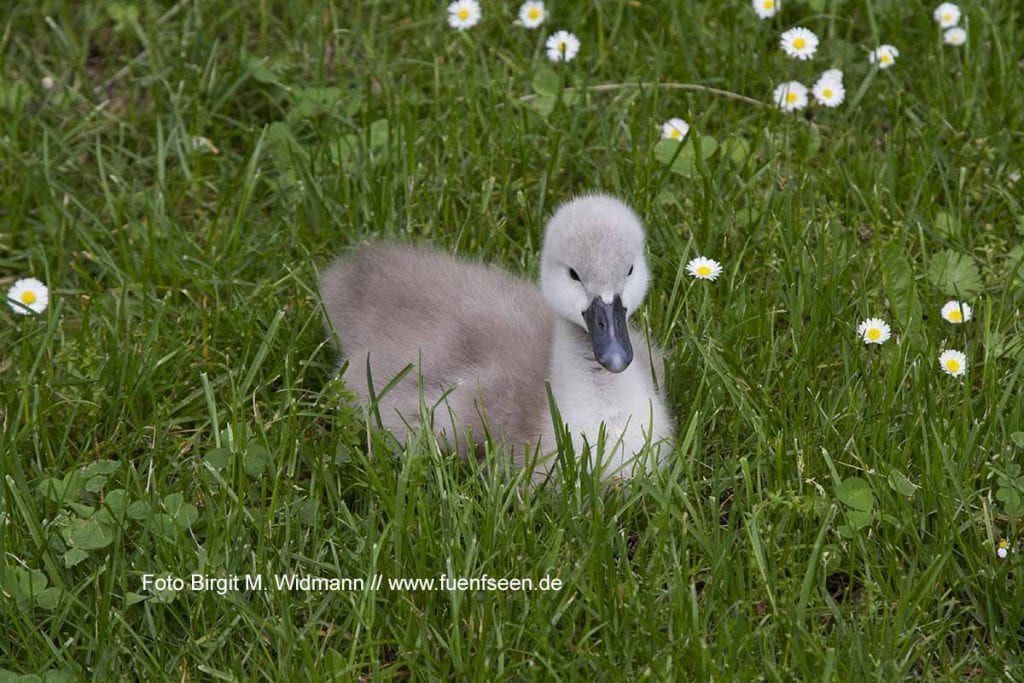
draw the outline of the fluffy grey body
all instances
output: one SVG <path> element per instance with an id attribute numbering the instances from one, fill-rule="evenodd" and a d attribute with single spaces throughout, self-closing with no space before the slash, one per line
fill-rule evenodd
<path id="1" fill-rule="evenodd" d="M 417 366 L 378 402 L 383 426 L 400 435 L 420 424 L 420 377 L 425 407 L 432 408 L 445 396 L 445 401 L 434 412 L 434 429 L 465 455 L 485 434 L 485 423 L 492 436 L 509 441 L 515 452 L 522 453 L 524 444 L 537 442 L 548 414 L 545 381 L 550 360 L 554 317 L 535 286 L 490 266 L 456 259 L 429 248 L 376 242 L 338 260 L 321 278 L 321 291 L 328 318 L 350 363 L 346 379 L 365 402 L 371 399 L 366 364 L 368 359 L 376 393 L 409 364 Z"/>
<path id="2" fill-rule="evenodd" d="M 640 306 L 649 285 L 642 226 L 633 212 L 616 198 L 590 194 L 561 205 L 547 225 L 541 261 L 540 287 L 492 267 L 459 259 L 429 248 L 373 242 L 338 260 L 322 274 L 320 286 L 330 333 L 336 334 L 349 363 L 345 380 L 367 403 L 371 400 L 370 375 L 376 395 L 411 363 L 415 368 L 377 401 L 383 426 L 400 436 L 420 426 L 421 414 L 432 415 L 431 429 L 465 456 L 488 436 L 507 445 L 518 467 L 533 451 L 548 455 L 556 444 L 546 388 L 548 382 L 578 454 L 586 453 L 612 477 L 635 475 L 634 456 L 650 446 L 660 463 L 672 439 L 673 423 L 657 386 L 662 354 L 627 324 L 628 317 Z M 534 471 L 534 479 L 545 477 L 553 461 L 548 457 Z M 605 448 L 595 448 L 603 435 Z"/>

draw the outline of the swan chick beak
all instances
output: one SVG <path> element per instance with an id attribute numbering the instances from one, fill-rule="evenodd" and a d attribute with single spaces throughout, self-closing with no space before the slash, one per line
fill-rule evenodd
<path id="1" fill-rule="evenodd" d="M 634 359 L 626 321 L 626 310 L 619 295 L 615 295 L 613 303 L 607 303 L 600 297 L 595 297 L 589 307 L 582 314 L 588 329 L 597 361 L 606 369 L 614 373 L 619 373 L 625 370 Z"/>

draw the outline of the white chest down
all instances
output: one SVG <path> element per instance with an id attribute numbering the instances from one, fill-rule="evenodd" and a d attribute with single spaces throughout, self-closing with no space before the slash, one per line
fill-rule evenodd
<path id="1" fill-rule="evenodd" d="M 556 331 L 550 375 L 551 388 L 563 422 L 572 438 L 574 450 L 578 458 L 587 452 L 591 469 L 600 463 L 604 476 L 610 478 L 628 478 L 663 462 L 669 451 L 673 426 L 664 402 L 656 389 L 651 372 L 651 357 L 646 348 L 637 350 L 635 361 L 621 373 L 608 372 L 595 362 L 582 337 L 571 330 Z M 640 459 L 646 446 L 651 446 L 650 457 Z M 603 430 L 603 448 L 598 448 Z"/>

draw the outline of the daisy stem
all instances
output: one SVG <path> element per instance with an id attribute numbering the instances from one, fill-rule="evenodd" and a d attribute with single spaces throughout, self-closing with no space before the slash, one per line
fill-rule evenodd
<path id="1" fill-rule="evenodd" d="M 578 88 L 566 88 L 565 93 L 571 93 L 580 91 L 591 92 L 604 92 L 640 88 L 658 88 L 670 90 L 682 90 L 708 93 L 725 98 L 743 102 L 760 107 L 769 106 L 765 103 L 734 92 L 697 84 L 668 82 L 623 82 L 602 84 Z M 519 100 L 525 102 L 538 98 L 538 93 L 521 96 Z"/>

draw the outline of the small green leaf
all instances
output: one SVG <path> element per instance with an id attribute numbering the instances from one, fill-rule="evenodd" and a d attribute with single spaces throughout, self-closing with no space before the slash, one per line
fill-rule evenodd
<path id="1" fill-rule="evenodd" d="M 740 228 L 748 228 L 761 220 L 761 214 L 757 209 L 746 207 L 737 210 L 733 212 L 733 220 L 736 226 Z"/>
<path id="2" fill-rule="evenodd" d="M 82 492 L 84 488 L 85 482 L 78 472 L 70 472 L 63 479 L 47 478 L 43 479 L 39 485 L 39 489 L 45 497 L 54 502 L 65 504 L 76 500 Z"/>
<path id="3" fill-rule="evenodd" d="M 1013 442 L 1019 447 L 1024 448 L 1024 432 L 1015 432 L 1010 435 Z"/>
<path id="4" fill-rule="evenodd" d="M 699 148 L 699 156 L 702 160 L 706 160 L 712 157 L 720 145 L 715 138 L 709 135 L 703 134 L 695 137 L 691 134 L 690 139 L 684 144 L 692 145 Z M 696 155 L 697 149 L 694 150 Z"/>
<path id="5" fill-rule="evenodd" d="M 133 592 L 127 592 L 124 597 L 124 607 L 129 607 L 135 604 L 148 600 L 148 596 Z"/>
<path id="6" fill-rule="evenodd" d="M 280 171 L 287 172 L 293 172 L 296 165 L 304 165 L 308 159 L 308 152 L 295 136 L 292 130 L 285 122 L 275 121 L 268 126 L 265 138 L 265 144 Z"/>
<path id="7" fill-rule="evenodd" d="M 75 566 L 88 558 L 89 554 L 85 551 L 79 548 L 72 548 L 65 553 L 64 552 L 63 559 L 64 565 L 69 568 Z"/>
<path id="8" fill-rule="evenodd" d="M 127 504 L 127 495 L 124 489 L 116 489 L 108 491 L 104 497 L 104 503 L 116 519 L 122 518 L 126 510 Z"/>
<path id="9" fill-rule="evenodd" d="M 176 534 L 176 526 L 173 519 L 170 515 L 163 513 L 155 513 L 148 521 L 146 526 L 152 532 L 170 539 L 174 538 Z"/>
<path id="10" fill-rule="evenodd" d="M 870 512 L 874 506 L 874 501 L 872 492 L 870 486 L 867 481 L 858 477 L 851 477 L 842 481 L 836 490 L 836 495 L 842 503 L 856 511 Z"/>
<path id="11" fill-rule="evenodd" d="M 320 521 L 320 517 L 319 513 L 320 505 L 320 501 L 314 498 L 310 498 L 302 502 L 298 510 L 298 519 L 303 523 L 309 525 L 317 525 Z"/>
<path id="12" fill-rule="evenodd" d="M 292 127 L 302 120 L 333 111 L 339 108 L 344 102 L 342 89 L 338 87 L 310 87 L 306 88 L 296 88 L 291 92 L 293 103 L 286 116 L 286 122 Z"/>
<path id="13" fill-rule="evenodd" d="M 356 89 L 347 91 L 344 96 L 344 111 L 345 115 L 351 117 L 361 110 L 364 100 L 364 94 L 362 90 Z"/>
<path id="14" fill-rule="evenodd" d="M 72 670 L 66 669 L 52 669 L 45 672 L 42 678 L 43 683 L 73 683 L 78 679 Z"/>
<path id="15" fill-rule="evenodd" d="M 184 503 L 173 516 L 176 524 L 181 527 L 187 529 L 191 527 L 198 519 L 199 515 L 198 510 L 195 506 L 190 503 Z"/>
<path id="16" fill-rule="evenodd" d="M 665 165 L 671 164 L 670 169 L 671 171 L 684 176 L 690 176 L 696 172 L 695 153 L 693 144 L 688 142 L 681 142 L 670 139 L 663 139 L 655 145 L 654 156 Z"/>
<path id="17" fill-rule="evenodd" d="M 106 7 L 107 12 L 110 17 L 115 23 L 114 28 L 116 32 L 121 33 L 125 31 L 138 21 L 139 13 L 139 9 L 135 5 L 119 2 L 110 2 Z"/>
<path id="18" fill-rule="evenodd" d="M 883 280 L 890 306 L 900 326 L 908 333 L 916 326 L 921 317 L 921 310 L 914 279 L 913 271 L 902 250 L 895 244 L 890 243 L 883 246 L 881 251 Z"/>
<path id="19" fill-rule="evenodd" d="M 128 506 L 127 513 L 129 518 L 140 521 L 147 519 L 152 515 L 152 511 L 148 503 L 144 501 L 135 501 Z"/>
<path id="20" fill-rule="evenodd" d="M 527 102 L 528 106 L 537 112 L 541 116 L 545 118 L 551 114 L 554 109 L 557 102 L 556 96 L 549 94 L 543 94 L 532 99 Z"/>
<path id="21" fill-rule="evenodd" d="M 352 460 L 352 447 L 340 441 L 339 441 L 336 447 L 336 455 L 335 453 L 334 463 L 339 465 L 347 463 Z"/>
<path id="22" fill-rule="evenodd" d="M 120 469 L 120 462 L 109 460 L 98 460 L 91 463 L 82 469 L 82 477 L 89 478 L 99 475 L 109 475 Z"/>
<path id="23" fill-rule="evenodd" d="M 328 146 L 328 155 L 332 162 L 337 165 L 342 165 L 352 157 L 358 148 L 358 137 L 352 134 L 349 134 L 336 139 L 330 142 Z"/>
<path id="24" fill-rule="evenodd" d="M 36 596 L 36 602 L 38 606 L 47 611 L 52 611 L 57 607 L 63 592 L 59 587 L 49 587 L 39 592 Z"/>
<path id="25" fill-rule="evenodd" d="M 751 144 L 745 139 L 737 137 L 727 139 L 723 145 L 723 152 L 732 163 L 739 167 L 745 166 L 749 159 L 751 151 Z"/>
<path id="26" fill-rule="evenodd" d="M 113 532 L 95 519 L 90 518 L 85 520 L 77 519 L 70 523 L 66 532 L 68 540 L 73 546 L 83 550 L 94 550 L 106 547 L 113 541 Z"/>
<path id="27" fill-rule="evenodd" d="M 387 119 L 382 118 L 374 121 L 370 124 L 369 133 L 369 143 L 372 148 L 380 147 L 388 143 L 390 130 Z"/>
<path id="28" fill-rule="evenodd" d="M 890 486 L 900 494 L 908 497 L 913 496 L 918 487 L 905 476 L 902 472 L 897 469 L 890 470 L 889 479 Z"/>
<path id="29" fill-rule="evenodd" d="M 207 452 L 203 462 L 213 469 L 222 470 L 229 467 L 233 459 L 233 455 L 230 450 L 223 448 L 214 448 Z"/>
<path id="30" fill-rule="evenodd" d="M 811 123 L 810 125 L 806 126 L 806 130 L 804 135 L 802 151 L 805 159 L 810 159 L 817 155 L 822 145 L 822 137 L 819 129 L 815 124 Z"/>
<path id="31" fill-rule="evenodd" d="M 847 510 L 846 515 L 847 523 L 850 528 L 855 531 L 865 528 L 871 524 L 874 519 L 874 515 L 871 511 L 853 510 Z"/>
<path id="32" fill-rule="evenodd" d="M 933 285 L 949 296 L 957 296 L 968 298 L 975 296 L 982 288 L 981 278 L 977 265 L 972 257 L 949 250 L 945 250 L 931 259 L 928 271 L 929 279 Z"/>
<path id="33" fill-rule="evenodd" d="M 269 451 L 262 446 L 255 443 L 250 443 L 247 448 L 243 458 L 243 466 L 247 474 L 252 477 L 258 477 L 270 469 L 271 459 Z"/>
<path id="34" fill-rule="evenodd" d="M 945 211 L 938 211 L 934 221 L 934 226 L 937 232 L 948 239 L 956 238 L 960 233 L 960 225 L 955 216 Z"/>
<path id="35" fill-rule="evenodd" d="M 166 496 L 163 500 L 164 507 L 167 513 L 179 527 L 188 528 L 198 519 L 198 510 L 194 505 L 185 501 L 182 493 L 173 493 Z"/>
<path id="36" fill-rule="evenodd" d="M 673 206 L 680 207 L 680 202 L 678 196 L 670 190 L 666 189 L 667 190 L 662 190 L 654 197 L 654 203 L 659 206 Z"/>
<path id="37" fill-rule="evenodd" d="M 547 67 L 542 67 L 537 70 L 534 76 L 532 83 L 534 91 L 541 95 L 556 95 L 562 89 L 560 77 L 555 71 Z"/>
<path id="38" fill-rule="evenodd" d="M 43 683 L 43 679 L 37 675 L 33 674 L 16 675 L 12 673 L 10 677 L 5 677 L 2 670 L 0 670 L 0 683 Z"/>
<path id="39" fill-rule="evenodd" d="M 164 508 L 169 515 L 173 516 L 184 503 L 184 497 L 182 493 L 178 492 L 174 492 L 165 496 L 162 501 Z"/>
<path id="40" fill-rule="evenodd" d="M 1011 518 L 1017 518 L 1024 517 L 1024 497 L 1016 488 L 1009 486 L 1002 486 L 996 493 L 996 499 L 1003 503 L 1003 508 L 1006 515 Z"/>
<path id="41" fill-rule="evenodd" d="M 68 501 L 67 506 L 79 516 L 83 518 L 89 518 L 95 513 L 95 509 L 91 506 Z"/>
<path id="42" fill-rule="evenodd" d="M 271 63 L 268 58 L 262 58 L 250 57 L 246 66 L 252 78 L 258 82 L 266 84 L 279 84 L 279 80 L 277 72 L 277 66 Z"/>
<path id="43" fill-rule="evenodd" d="M 7 592 L 12 594 L 17 598 L 26 598 L 38 594 L 48 586 L 48 579 L 42 571 L 36 570 L 27 570 L 21 567 L 9 567 L 6 572 L 0 566 L 0 584 Z"/>

